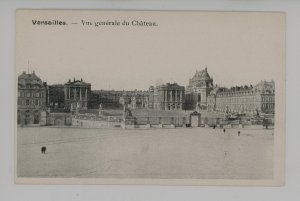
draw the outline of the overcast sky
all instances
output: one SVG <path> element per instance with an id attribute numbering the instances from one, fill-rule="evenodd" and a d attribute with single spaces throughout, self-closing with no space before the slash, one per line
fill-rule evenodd
<path id="1" fill-rule="evenodd" d="M 174 82 L 186 86 L 190 78 L 195 74 L 196 70 L 201 70 L 207 67 L 209 73 L 214 80 L 214 84 L 229 86 L 249 84 L 255 84 L 261 80 L 279 79 L 284 67 L 285 43 L 284 45 L 285 29 L 283 13 L 229 12 L 126 12 L 92 11 L 18 11 L 17 16 L 16 53 L 16 66 L 18 74 L 28 70 L 28 60 L 30 69 L 34 69 L 37 75 L 42 79 L 50 84 L 64 83 L 75 77 L 91 83 L 93 90 L 100 89 L 130 90 L 135 89 L 147 90 L 150 85 L 165 82 Z M 149 27 L 127 26 L 81 26 L 81 20 L 93 22 L 112 20 L 124 21 L 141 20 L 145 21 L 156 22 L 159 26 Z M 68 22 L 67 26 L 32 25 L 32 20 L 59 20 Z"/>

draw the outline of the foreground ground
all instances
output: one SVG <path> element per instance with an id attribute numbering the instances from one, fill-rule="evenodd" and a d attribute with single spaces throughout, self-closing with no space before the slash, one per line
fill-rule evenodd
<path id="1" fill-rule="evenodd" d="M 47 177 L 122 178 L 183 178 L 216 179 L 272 179 L 273 171 L 273 130 L 253 129 L 227 129 L 225 135 L 221 129 L 199 128 L 155 129 L 142 130 L 100 129 L 53 128 L 45 127 L 19 128 L 17 136 L 17 173 L 19 177 Z M 47 146 L 46 154 L 41 154 L 41 146 Z M 238 130 L 242 131 L 241 136 L 237 135 Z"/>

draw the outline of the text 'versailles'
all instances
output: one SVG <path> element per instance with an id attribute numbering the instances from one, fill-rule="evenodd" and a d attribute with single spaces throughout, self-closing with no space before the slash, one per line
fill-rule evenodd
<path id="1" fill-rule="evenodd" d="M 64 21 L 58 20 L 32 20 L 32 24 L 35 25 L 66 25 L 68 24 Z"/>

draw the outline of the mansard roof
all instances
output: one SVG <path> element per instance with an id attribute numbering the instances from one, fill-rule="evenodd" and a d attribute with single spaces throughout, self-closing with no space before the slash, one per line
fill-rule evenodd
<path id="1" fill-rule="evenodd" d="M 192 79 L 195 80 L 206 80 L 204 81 L 208 80 L 211 80 L 211 78 L 207 71 L 207 68 L 203 69 L 205 70 L 198 71 L 198 69 Z"/>
<path id="2" fill-rule="evenodd" d="M 272 81 L 263 81 L 259 82 L 256 86 L 255 84 L 255 90 L 265 93 L 274 93 L 275 89 L 275 83 L 272 79 Z"/>
<path id="3" fill-rule="evenodd" d="M 44 86 L 42 80 L 36 75 L 34 71 L 32 72 L 34 73 L 28 73 L 24 72 L 20 75 L 18 77 L 18 86 L 21 87 L 29 86 L 32 87 L 42 87 Z"/>
<path id="4" fill-rule="evenodd" d="M 274 81 L 266 82 L 268 81 L 262 81 L 253 87 L 252 85 L 248 86 L 247 85 L 241 86 L 237 86 L 228 88 L 224 87 L 220 87 L 216 85 L 214 89 L 210 92 L 210 95 L 215 95 L 219 96 L 223 94 L 230 96 L 234 96 L 240 94 L 255 94 L 253 93 L 260 94 L 274 94 L 275 92 L 275 85 Z"/>
<path id="5" fill-rule="evenodd" d="M 34 71 L 32 72 L 34 73 L 28 73 L 24 72 L 20 75 L 18 76 L 18 80 L 24 79 L 25 80 L 30 82 L 33 81 L 37 82 L 42 80 L 36 75 Z"/>

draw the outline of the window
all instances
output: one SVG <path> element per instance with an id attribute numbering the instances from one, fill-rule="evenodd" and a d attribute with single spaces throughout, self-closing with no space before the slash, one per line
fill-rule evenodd
<path id="1" fill-rule="evenodd" d="M 28 118 L 30 118 L 30 111 L 28 109 L 25 113 L 25 117 Z"/>
<path id="2" fill-rule="evenodd" d="M 18 92 L 18 97 L 22 96 L 21 95 L 21 92 Z"/>
<path id="3" fill-rule="evenodd" d="M 26 94 L 27 99 L 28 98 L 29 98 L 31 94 L 28 92 Z"/>
<path id="4" fill-rule="evenodd" d="M 35 97 L 39 97 L 40 94 L 37 92 L 35 96 Z"/>
<path id="5" fill-rule="evenodd" d="M 30 105 L 30 103 L 28 99 L 26 99 L 26 105 Z"/>
<path id="6" fill-rule="evenodd" d="M 35 101 L 35 105 L 39 105 L 39 100 L 37 98 Z"/>

